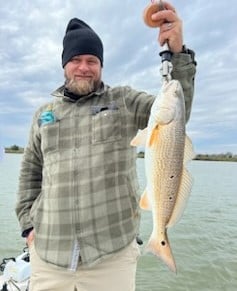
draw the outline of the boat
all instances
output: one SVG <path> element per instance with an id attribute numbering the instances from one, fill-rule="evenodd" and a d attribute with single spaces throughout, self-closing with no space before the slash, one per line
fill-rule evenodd
<path id="1" fill-rule="evenodd" d="M 0 275 L 0 291 L 28 291 L 29 289 L 30 275 L 30 258 L 28 248 L 24 248 L 23 252 L 19 255 L 17 257 L 5 258 L 3 259 L 1 264 L 0 265 L 0 272 L 2 272 L 2 275 Z"/>

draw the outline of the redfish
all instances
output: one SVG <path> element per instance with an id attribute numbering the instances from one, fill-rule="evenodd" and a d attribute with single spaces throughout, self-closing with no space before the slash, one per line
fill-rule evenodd
<path id="1" fill-rule="evenodd" d="M 149 209 L 152 211 L 153 225 L 153 231 L 146 247 L 147 250 L 160 257 L 173 272 L 176 272 L 176 265 L 167 234 L 167 229 L 177 223 L 182 215 L 190 194 L 192 185 L 192 178 L 186 167 L 186 163 L 195 157 L 191 140 L 186 136 L 185 129 L 186 120 L 185 119 L 185 106 L 183 90 L 179 81 L 173 80 L 164 83 L 159 94 L 155 100 L 152 106 L 147 128 L 137 134 L 131 142 L 133 146 L 145 145 L 145 166 L 147 182 L 147 186 L 140 200 L 140 207 L 144 209 Z"/>

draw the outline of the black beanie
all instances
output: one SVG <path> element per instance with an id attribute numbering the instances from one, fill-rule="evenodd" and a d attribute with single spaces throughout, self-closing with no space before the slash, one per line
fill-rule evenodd
<path id="1" fill-rule="evenodd" d="M 95 56 L 99 58 L 102 66 L 103 66 L 103 45 L 101 40 L 91 27 L 81 20 L 76 18 L 72 18 L 69 22 L 67 27 L 65 36 L 63 40 L 62 65 L 64 67 L 73 57 L 77 55 L 90 54 Z"/>

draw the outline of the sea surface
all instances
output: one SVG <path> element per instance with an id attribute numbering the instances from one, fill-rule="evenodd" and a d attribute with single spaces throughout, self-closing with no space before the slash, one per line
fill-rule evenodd
<path id="1" fill-rule="evenodd" d="M 171 273 L 160 259 L 152 255 L 143 253 L 138 263 L 136 291 L 163 291 L 167 290 L 176 291 L 237 291 L 237 163 L 224 162 L 193 161 L 187 166 L 194 179 L 192 191 L 187 207 L 180 222 L 169 230 L 169 238 L 178 269 L 177 274 Z M 19 255 L 25 245 L 24 241 L 20 236 L 20 229 L 14 211 L 19 172 L 22 155 L 12 154 L 5 154 L 0 164 L 0 264 L 3 258 Z M 150 211 L 143 211 L 142 216 L 140 235 L 145 245 L 151 233 L 152 227 L 152 219 Z M 144 159 L 137 159 L 137 170 L 142 193 L 146 183 L 144 168 Z"/>

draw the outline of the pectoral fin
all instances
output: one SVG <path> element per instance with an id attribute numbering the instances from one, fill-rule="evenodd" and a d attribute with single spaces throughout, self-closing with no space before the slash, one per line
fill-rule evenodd
<path id="1" fill-rule="evenodd" d="M 154 128 L 153 129 L 149 138 L 148 146 L 151 147 L 153 145 L 154 145 L 155 142 L 157 142 L 159 133 L 159 127 L 158 125 Z"/>

